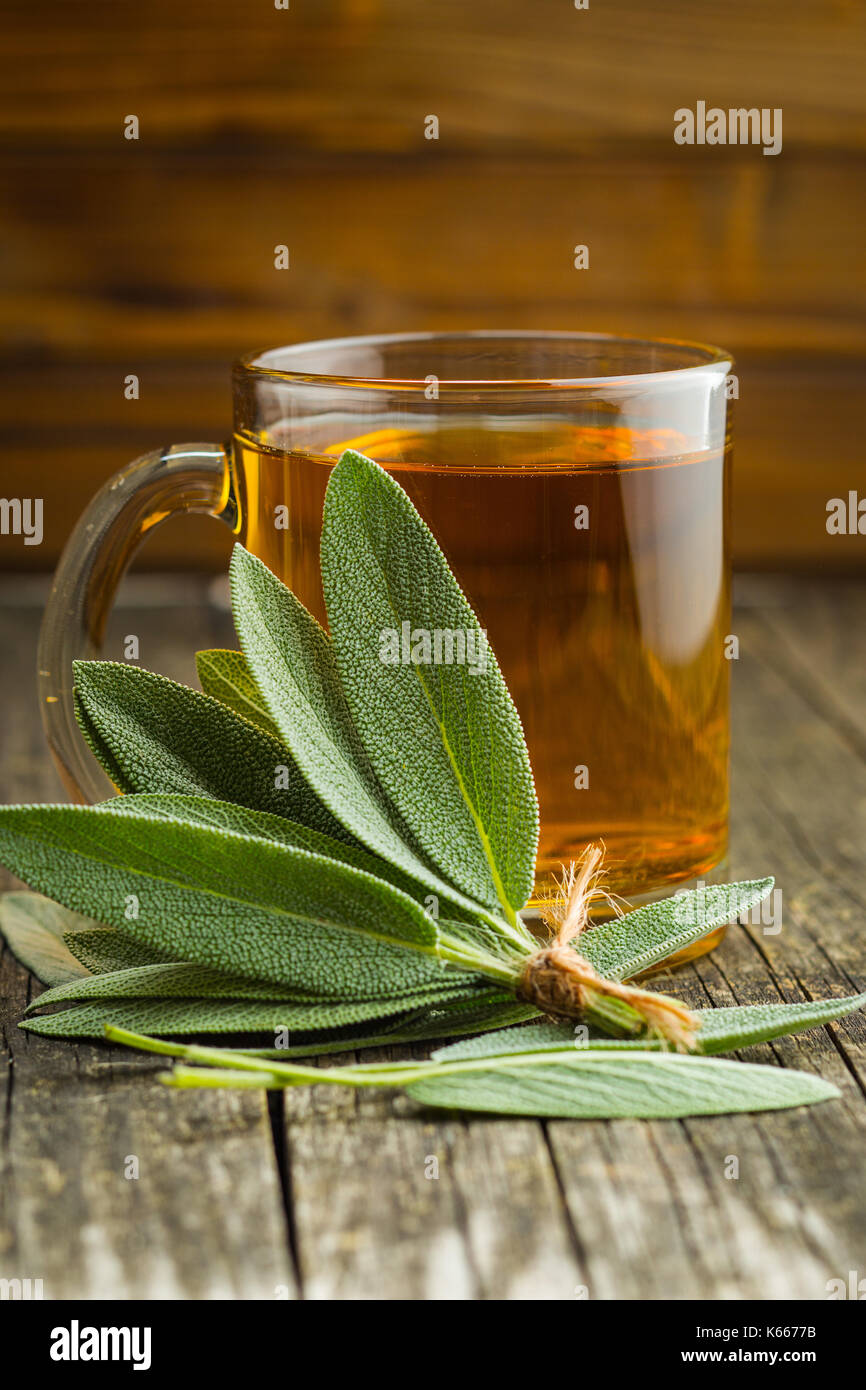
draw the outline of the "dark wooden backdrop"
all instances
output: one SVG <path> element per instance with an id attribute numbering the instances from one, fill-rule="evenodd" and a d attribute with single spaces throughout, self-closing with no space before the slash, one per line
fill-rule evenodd
<path id="1" fill-rule="evenodd" d="M 738 561 L 767 566 L 853 566 L 863 558 L 864 538 L 826 535 L 826 499 L 866 486 L 859 422 L 863 407 L 866 166 L 866 16 L 859 0 L 655 0 L 592 0 L 584 12 L 565 0 L 298 0 L 279 11 L 271 0 L 4 0 L 4 74 L 0 89 L 0 156 L 2 160 L 3 496 L 45 497 L 46 539 L 40 548 L 0 536 L 0 564 L 48 567 L 90 492 L 126 460 L 163 441 L 224 436 L 229 419 L 228 363 L 242 350 L 337 333 L 473 326 L 590 328 L 713 340 L 735 351 L 740 373 L 735 519 Z M 754 147 L 688 148 L 673 143 L 673 112 L 702 98 L 710 105 L 784 108 L 784 149 L 776 158 Z M 229 540 L 220 527 L 201 520 L 167 526 L 146 548 L 151 564 L 221 565 Z M 273 269 L 274 244 L 290 245 L 292 270 Z M 571 267 L 576 242 L 590 245 L 590 271 Z M 124 400 L 125 374 L 141 376 L 141 400 Z M 427 114 L 440 118 L 440 140 L 423 139 Z M 140 118 L 140 140 L 122 136 L 128 114 Z"/>

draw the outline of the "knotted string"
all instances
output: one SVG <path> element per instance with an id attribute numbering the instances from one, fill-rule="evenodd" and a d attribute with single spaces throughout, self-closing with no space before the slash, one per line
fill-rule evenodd
<path id="1" fill-rule="evenodd" d="M 620 1001 L 636 1013 L 650 1036 L 662 1038 L 680 1051 L 693 1050 L 696 1042 L 697 1020 L 683 1004 L 673 998 L 602 976 L 575 946 L 587 926 L 592 903 L 601 900 L 618 912 L 618 908 L 609 892 L 601 885 L 603 850 L 600 845 L 590 845 L 577 864 L 572 864 L 564 873 L 558 894 L 543 901 L 540 911 L 553 933 L 548 944 L 528 959 L 518 987 L 518 997 L 555 1018 L 572 1020 L 589 1015 L 604 999 Z"/>

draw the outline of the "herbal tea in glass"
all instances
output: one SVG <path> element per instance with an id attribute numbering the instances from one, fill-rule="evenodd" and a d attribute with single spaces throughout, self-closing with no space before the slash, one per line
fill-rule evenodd
<path id="1" fill-rule="evenodd" d="M 199 509 L 219 517 L 324 621 L 318 562 L 322 505 L 330 469 L 348 446 L 370 456 L 398 478 L 431 528 L 487 633 L 524 724 L 540 800 L 539 890 L 593 839 L 605 842 L 609 889 L 636 898 L 713 873 L 725 854 L 728 803 L 729 455 L 728 354 L 699 345 L 575 333 L 481 332 L 352 338 L 280 348 L 246 357 L 234 370 L 234 437 L 231 445 L 189 444 L 156 451 L 133 464 L 97 496 L 66 549 L 43 629 L 40 665 L 45 728 L 64 778 L 73 794 L 93 801 L 109 793 L 77 736 L 71 694 L 71 659 L 95 653 L 116 583 L 142 535 L 174 512 Z"/>

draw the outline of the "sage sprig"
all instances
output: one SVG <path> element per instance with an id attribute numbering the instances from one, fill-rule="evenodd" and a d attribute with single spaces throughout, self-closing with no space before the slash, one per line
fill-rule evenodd
<path id="1" fill-rule="evenodd" d="M 231 561 L 232 603 L 241 650 L 198 653 L 202 694 L 144 670 L 106 661 L 76 664 L 75 708 L 85 738 L 121 794 L 98 806 L 0 807 L 0 860 L 48 899 L 12 894 L 0 907 L 0 924 L 18 956 L 52 987 L 31 1005 L 21 1027 L 50 1036 L 101 1036 L 106 1025 L 189 1062 L 205 1059 L 159 1038 L 192 1034 L 291 1034 L 288 1048 L 214 1049 L 205 1084 L 296 1085 L 309 1077 L 288 1058 L 352 1047 L 489 1032 L 522 1023 L 471 1050 L 392 1072 L 423 1103 L 553 1114 L 680 1114 L 759 1105 L 801 1103 L 831 1093 L 813 1079 L 741 1068 L 700 1056 L 746 1038 L 741 1011 L 692 1012 L 677 1001 L 629 981 L 760 901 L 773 885 L 769 878 L 686 893 L 592 925 L 604 893 L 597 847 L 567 872 L 561 895 L 542 906 L 551 939 L 537 941 L 523 916 L 533 885 L 539 814 L 520 720 L 482 630 L 433 537 L 397 482 L 371 461 L 349 450 L 332 470 L 324 510 L 321 563 L 330 634 L 263 564 L 238 545 Z M 755 1039 L 834 1017 L 861 999 L 794 1008 L 748 1024 Z M 385 1082 L 381 1070 L 339 1068 L 315 1077 L 349 1085 Z M 589 1026 L 590 1049 L 579 1056 L 568 1036 L 577 1020 Z"/>
<path id="2" fill-rule="evenodd" d="M 835 1098 L 839 1093 L 835 1086 L 812 1074 L 700 1056 L 628 1050 L 622 1044 L 607 1051 L 565 1043 L 556 1048 L 485 1052 L 482 1038 L 469 1056 L 435 1054 L 429 1062 L 387 1063 L 321 1068 L 257 1057 L 225 1049 L 176 1045 L 108 1026 L 105 1033 L 109 1040 L 199 1065 L 177 1067 L 160 1079 L 175 1087 L 252 1086 L 275 1089 L 314 1084 L 330 1084 L 355 1088 L 399 1087 L 421 1105 L 514 1115 L 571 1118 L 670 1118 L 779 1109 Z"/>

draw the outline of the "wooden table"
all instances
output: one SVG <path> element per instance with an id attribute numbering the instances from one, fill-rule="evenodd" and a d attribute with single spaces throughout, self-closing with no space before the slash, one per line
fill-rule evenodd
<path id="1" fill-rule="evenodd" d="M 45 1298 L 741 1299 L 826 1298 L 829 1279 L 866 1276 L 866 1027 L 862 1016 L 752 1050 L 749 1058 L 817 1071 L 839 1085 L 843 1098 L 807 1110 L 673 1122 L 549 1122 L 460 1118 L 418 1111 L 406 1098 L 323 1089 L 293 1093 L 169 1092 L 154 1083 L 155 1061 L 122 1050 L 28 1038 L 14 1027 L 37 986 L 6 950 L 1 962 L 5 1105 L 0 1104 L 0 1277 L 42 1279 Z M 734 673 L 734 766 L 732 879 L 774 872 L 785 896 L 782 931 L 734 926 L 716 954 L 680 972 L 676 989 L 694 1004 L 794 1000 L 866 989 L 866 892 L 862 869 L 866 807 L 866 584 L 760 577 L 742 581 L 734 625 L 741 647 Z M 0 748 L 4 800 L 58 800 L 60 791 L 42 742 L 34 694 L 35 636 L 45 589 L 41 580 L 5 579 L 0 586 L 3 715 Z M 119 658 L 122 635 L 138 634 L 143 664 L 192 682 L 189 633 L 202 645 L 232 644 L 229 617 L 205 580 L 133 580 L 113 621 L 106 654 Z M 139 1178 L 124 1176 L 131 1155 L 138 1158 Z"/>

